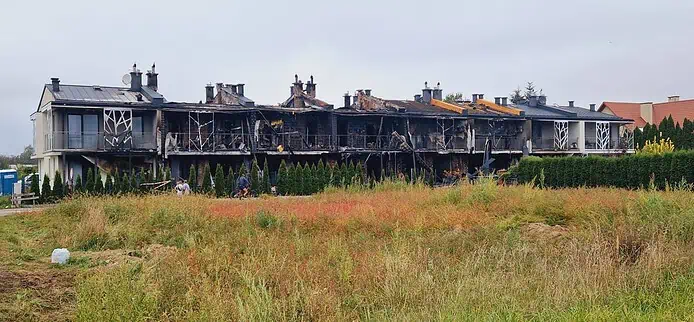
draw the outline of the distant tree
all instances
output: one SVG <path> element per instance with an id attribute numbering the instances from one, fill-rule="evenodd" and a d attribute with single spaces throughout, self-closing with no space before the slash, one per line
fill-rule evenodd
<path id="1" fill-rule="evenodd" d="M 522 91 L 520 87 L 516 88 L 518 89 L 513 90 L 509 96 L 510 101 L 514 104 L 519 104 L 524 101 L 525 98 L 524 97 L 522 93 Z"/>
<path id="2" fill-rule="evenodd" d="M 526 100 L 533 96 L 539 96 L 543 95 L 543 89 L 537 90 L 536 87 L 533 82 L 527 82 L 527 83 L 524 90 L 524 97 Z"/>
<path id="3" fill-rule="evenodd" d="M 52 195 L 55 200 L 62 200 L 65 195 L 64 193 L 62 177 L 59 171 L 56 171 L 55 173 L 53 187 Z"/>
<path id="4" fill-rule="evenodd" d="M 264 163 L 264 165 L 262 173 L 262 187 L 261 189 L 262 193 L 269 194 L 271 193 L 271 178 L 269 169 L 268 164 L 268 160 L 266 159 Z"/>
<path id="5" fill-rule="evenodd" d="M 445 102 L 450 103 L 455 103 L 462 100 L 463 98 L 463 94 L 459 92 L 455 92 L 457 93 L 451 93 L 447 95 L 446 96 L 444 99 Z"/>
<path id="6" fill-rule="evenodd" d="M 17 163 L 24 164 L 33 164 L 36 162 L 30 158 L 35 153 L 34 148 L 30 145 L 27 146 L 25 146 L 23 151 L 17 158 Z"/>
<path id="7" fill-rule="evenodd" d="M 224 196 L 226 187 L 225 182 L 225 178 L 224 174 L 223 167 L 221 164 L 217 164 L 214 180 L 215 193 L 216 197 L 220 198 Z"/>
<path id="8" fill-rule="evenodd" d="M 188 182 L 190 187 L 193 192 L 197 192 L 198 191 L 197 178 L 197 172 L 196 168 L 194 164 L 192 164 L 189 170 Z"/>
<path id="9" fill-rule="evenodd" d="M 87 175 L 85 185 L 85 190 L 87 194 L 93 194 L 95 191 L 95 184 L 94 186 L 95 181 L 94 172 L 92 167 L 88 167 Z"/>
<path id="10" fill-rule="evenodd" d="M 231 196 L 233 193 L 235 189 L 236 179 L 234 175 L 234 171 L 232 166 L 230 166 L 229 169 L 225 182 L 226 184 L 225 192 L 226 196 Z"/>
<path id="11" fill-rule="evenodd" d="M 203 171 L 202 192 L 203 193 L 208 194 L 212 192 L 211 174 L 211 170 L 210 169 L 209 164 L 206 164 Z"/>
<path id="12" fill-rule="evenodd" d="M 258 163 L 256 158 L 254 158 L 252 162 L 251 170 L 249 179 L 250 181 L 251 187 L 251 192 L 257 194 L 261 193 L 260 192 L 260 187 L 261 187 L 259 175 L 260 171 Z"/>
<path id="13" fill-rule="evenodd" d="M 45 173 L 43 180 L 41 190 L 40 200 L 38 200 L 42 203 L 45 203 L 52 202 L 52 190 L 49 176 Z"/>

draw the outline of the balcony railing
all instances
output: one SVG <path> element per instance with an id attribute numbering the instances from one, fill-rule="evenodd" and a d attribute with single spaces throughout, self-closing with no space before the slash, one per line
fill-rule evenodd
<path id="1" fill-rule="evenodd" d="M 579 139 L 578 137 L 574 138 L 568 138 L 567 143 L 565 147 L 558 147 L 555 143 L 555 138 L 537 137 L 532 137 L 532 146 L 533 150 L 546 150 L 561 151 L 565 151 L 580 150 L 578 145 Z"/>
<path id="2" fill-rule="evenodd" d="M 596 137 L 586 137 L 586 150 L 602 150 L 611 149 L 609 150 L 618 149 L 627 150 L 634 149 L 634 142 L 632 137 L 631 141 L 621 137 L 615 138 L 610 138 L 608 145 L 606 149 L 599 149 L 598 146 Z"/>
<path id="3" fill-rule="evenodd" d="M 479 136 L 479 135 L 475 137 L 475 150 L 480 151 L 484 150 L 487 139 L 489 139 L 492 145 L 492 151 L 522 151 L 525 144 L 524 138 L 512 137 L 505 137 Z"/>
<path id="4" fill-rule="evenodd" d="M 149 150 L 156 149 L 156 140 L 154 135 L 150 133 L 132 133 L 130 139 L 123 143 L 114 145 L 110 144 L 107 140 L 107 136 L 102 132 L 64 132 L 60 131 L 44 135 L 45 151 L 68 150 L 90 150 L 94 151 L 113 150 Z"/>

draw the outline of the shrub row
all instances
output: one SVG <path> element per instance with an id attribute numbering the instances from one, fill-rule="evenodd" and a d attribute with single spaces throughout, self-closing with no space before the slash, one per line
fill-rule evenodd
<path id="1" fill-rule="evenodd" d="M 581 157 L 550 157 L 546 158 L 532 157 L 524 157 L 517 166 L 511 170 L 511 175 L 515 176 L 520 183 L 534 182 L 539 185 L 558 188 L 586 186 L 591 187 L 608 186 L 633 189 L 650 186 L 652 180 L 656 188 L 663 189 L 668 184 L 672 185 L 681 183 L 685 181 L 689 184 L 694 184 L 694 151 L 677 151 L 660 155 L 640 154 L 618 157 L 603 157 L 599 156 Z"/>

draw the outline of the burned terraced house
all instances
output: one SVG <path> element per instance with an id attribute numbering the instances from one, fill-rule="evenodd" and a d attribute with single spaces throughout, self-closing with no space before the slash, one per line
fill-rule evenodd
<path id="1" fill-rule="evenodd" d="M 256 158 L 261 165 L 266 162 L 273 175 L 282 160 L 314 163 L 321 159 L 328 163 L 362 162 L 370 175 L 379 176 L 383 170 L 387 175 L 433 173 L 440 179 L 445 171 L 469 172 L 484 166 L 501 170 L 524 155 L 555 155 L 620 154 L 633 152 L 633 137 L 628 125 L 634 121 L 595 111 L 594 105 L 589 109 L 577 107 L 571 101 L 565 106 L 548 106 L 544 96 L 532 97 L 520 104 L 510 104 L 506 97 L 485 98 L 485 94 L 473 94 L 470 101 L 445 102 L 442 87 L 427 85 L 410 100 L 380 98 L 370 88 L 347 93 L 336 106 L 317 97 L 318 85 L 311 76 L 305 84 L 295 74 L 288 98 L 279 105 L 261 105 L 245 95 L 245 84 L 218 84 L 205 86 L 205 99 L 197 103 L 167 101 L 159 91 L 157 74 L 154 65 L 144 76 L 135 66 L 123 79 L 127 87 L 63 84 L 57 77 L 44 87 L 38 108 L 30 115 L 34 125 L 34 144 L 41 178 L 47 173 L 51 178 L 57 170 L 70 181 L 79 175 L 83 177 L 91 166 L 102 174 L 127 171 L 156 173 L 169 166 L 173 177 L 187 178 L 190 165 L 215 167 L 219 164 L 236 169 Z"/>

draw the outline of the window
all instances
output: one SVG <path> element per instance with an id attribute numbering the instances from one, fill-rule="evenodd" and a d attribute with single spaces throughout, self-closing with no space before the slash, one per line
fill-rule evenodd
<path id="1" fill-rule="evenodd" d="M 80 115 L 68 114 L 68 148 L 73 149 L 82 149 L 82 116 Z"/>
<path id="2" fill-rule="evenodd" d="M 73 149 L 96 149 L 98 140 L 98 115 L 93 115 L 68 114 L 68 148 Z"/>

